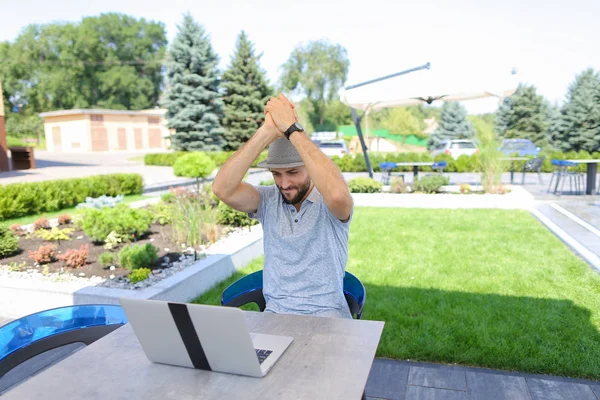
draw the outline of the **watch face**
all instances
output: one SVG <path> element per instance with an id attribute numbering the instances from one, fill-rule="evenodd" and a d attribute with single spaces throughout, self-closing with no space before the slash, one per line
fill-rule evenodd
<path id="1" fill-rule="evenodd" d="M 304 129 L 300 123 L 296 122 L 295 123 L 296 128 L 302 131 L 304 130 Z"/>

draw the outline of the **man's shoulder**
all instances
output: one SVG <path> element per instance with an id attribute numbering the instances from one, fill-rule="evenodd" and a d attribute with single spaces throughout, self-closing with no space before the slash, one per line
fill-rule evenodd
<path id="1" fill-rule="evenodd" d="M 280 193 L 276 185 L 271 185 L 267 186 L 261 185 L 257 185 L 259 186 L 255 186 L 255 187 L 259 192 L 261 196 L 261 201 L 267 201 L 265 202 L 271 201 L 278 198 L 280 194 Z"/>

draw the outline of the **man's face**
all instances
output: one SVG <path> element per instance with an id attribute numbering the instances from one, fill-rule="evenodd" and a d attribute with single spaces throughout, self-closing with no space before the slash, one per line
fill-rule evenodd
<path id="1" fill-rule="evenodd" d="M 311 187 L 311 180 L 305 167 L 303 166 L 285 169 L 271 169 L 272 174 L 276 185 L 280 191 L 286 203 L 294 205 L 298 203 L 304 199 Z"/>

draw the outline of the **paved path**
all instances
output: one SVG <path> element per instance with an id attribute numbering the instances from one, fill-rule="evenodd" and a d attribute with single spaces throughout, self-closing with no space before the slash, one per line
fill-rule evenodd
<path id="1" fill-rule="evenodd" d="M 525 400 L 600 400 L 600 381 L 573 379 L 554 376 L 528 374 L 488 369 L 383 359 L 375 359 L 370 374 L 366 389 L 367 399 L 420 400 Z"/>

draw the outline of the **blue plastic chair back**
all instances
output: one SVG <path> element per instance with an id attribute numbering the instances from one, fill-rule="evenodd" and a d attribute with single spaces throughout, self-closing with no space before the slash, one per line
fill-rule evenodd
<path id="1" fill-rule="evenodd" d="M 396 163 L 394 162 L 380 162 L 379 165 L 381 170 L 384 171 L 390 170 L 396 168 Z"/>
<path id="2" fill-rule="evenodd" d="M 562 160 L 552 159 L 551 162 L 552 165 L 557 166 L 561 166 L 562 164 Z"/>
<path id="3" fill-rule="evenodd" d="M 1 362 L 18 352 L 36 345 L 39 350 L 54 348 L 49 344 L 42 346 L 38 344 L 44 341 L 57 343 L 61 340 L 48 340 L 70 333 L 82 332 L 87 328 L 115 325 L 115 328 L 128 322 L 124 312 L 119 305 L 77 305 L 51 309 L 32 314 L 10 322 L 0 327 L 0 373 L 0 377 L 8 370 L 17 365 L 15 360 L 9 367 Z M 30 354 L 24 357 L 18 358 L 22 361 L 37 354 Z"/>
<path id="4" fill-rule="evenodd" d="M 266 304 L 262 291 L 263 287 L 263 271 L 260 270 L 239 279 L 227 287 L 223 292 L 221 298 L 221 306 L 227 306 L 238 307 L 242 305 L 254 302 L 259 306 L 260 311 L 264 311 Z M 343 286 L 344 294 L 349 305 L 352 314 L 356 314 L 357 318 L 361 318 L 363 308 L 366 298 L 366 291 L 364 286 L 356 276 L 346 271 L 345 273 Z"/>
<path id="5" fill-rule="evenodd" d="M 436 169 L 437 168 L 446 168 L 448 164 L 446 161 L 441 161 L 437 162 L 434 162 L 434 165 L 433 163 L 432 168 Z"/>

